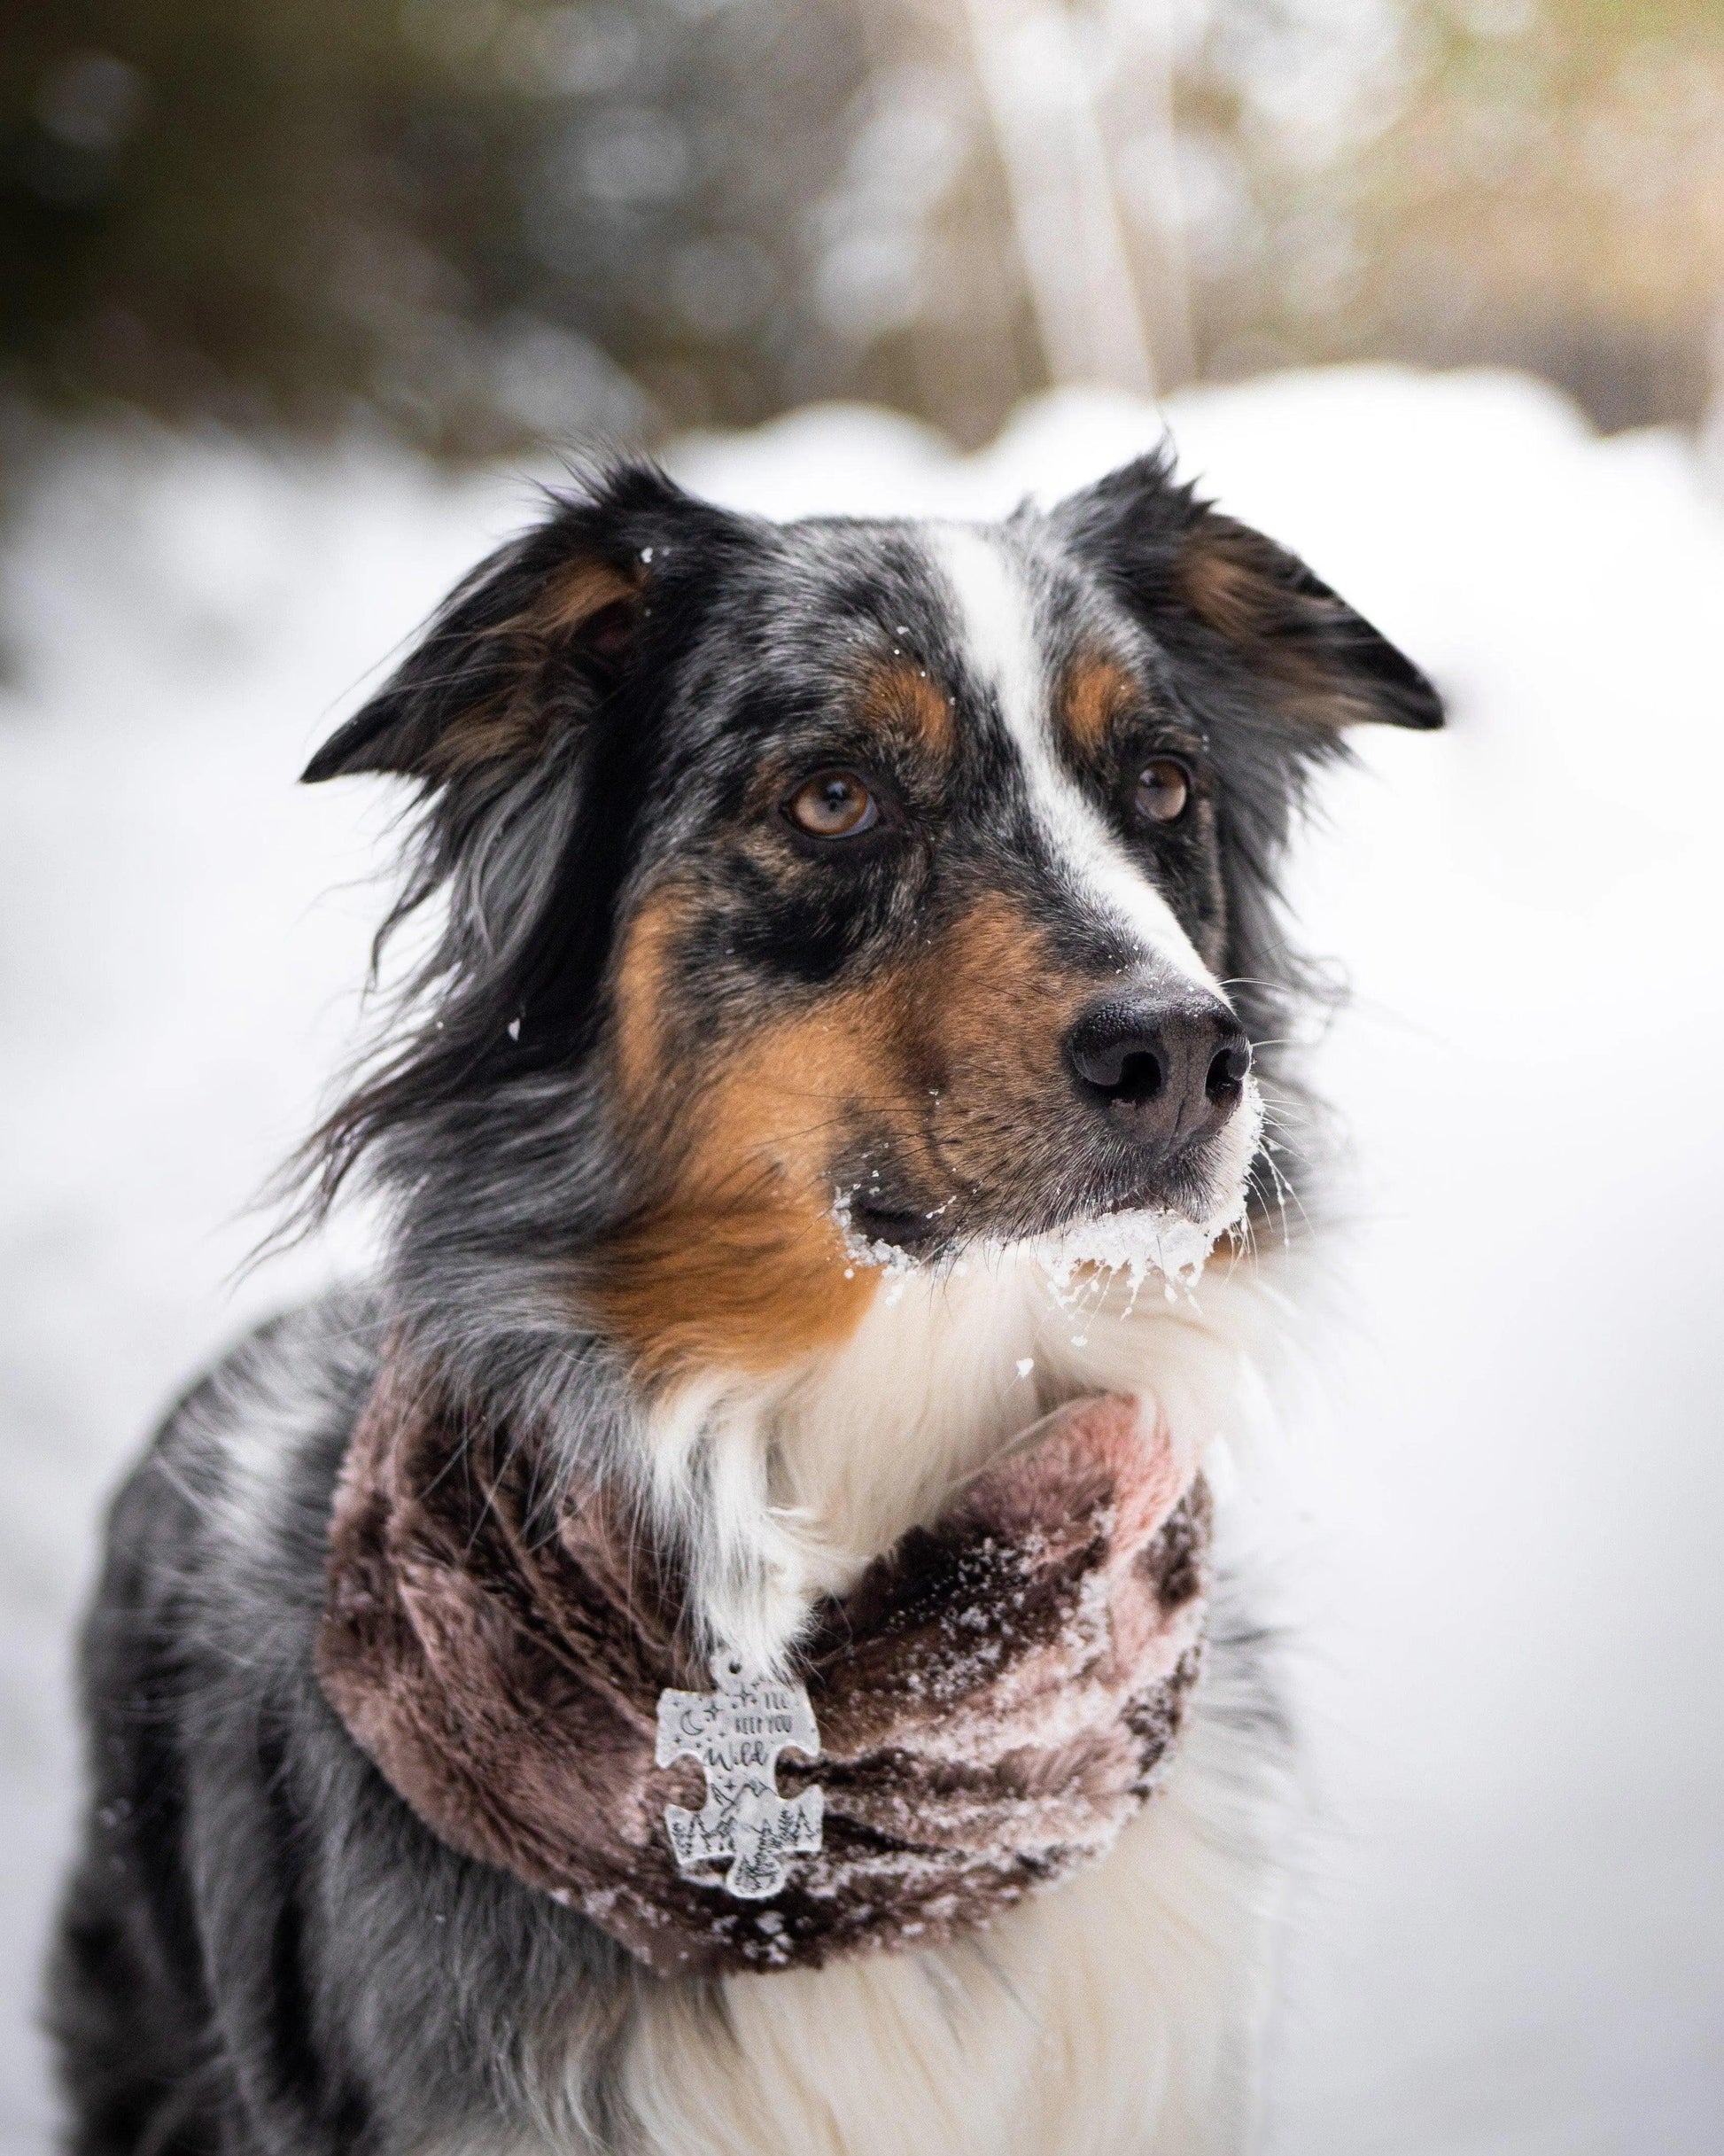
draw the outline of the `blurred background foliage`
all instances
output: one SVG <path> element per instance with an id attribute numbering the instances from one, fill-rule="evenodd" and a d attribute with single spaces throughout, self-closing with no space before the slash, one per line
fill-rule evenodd
<path id="1" fill-rule="evenodd" d="M 1097 378 L 1138 389 L 1296 362 L 1368 356 L 1528 365 L 1571 390 L 1604 426 L 1700 422 L 1716 392 L 1724 285 L 1724 0 L 0 0 L 0 399 L 18 416 L 115 408 L 324 435 L 369 425 L 457 456 L 585 432 L 635 440 L 688 424 L 749 422 L 808 399 L 859 396 L 890 402 L 975 444 L 1028 392 L 1055 379 Z"/>

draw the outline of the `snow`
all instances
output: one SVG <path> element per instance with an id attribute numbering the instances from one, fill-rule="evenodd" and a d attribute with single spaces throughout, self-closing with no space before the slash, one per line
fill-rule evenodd
<path id="1" fill-rule="evenodd" d="M 1236 1203 L 1203 1224 L 1161 1209 L 1135 1209 L 1087 1219 L 1030 1241 L 1009 1245 L 982 1241 L 962 1245 L 959 1254 L 925 1260 L 893 1243 L 865 1236 L 853 1221 L 854 1191 L 837 1192 L 831 1210 L 850 1260 L 843 1277 L 851 1279 L 857 1267 L 868 1267 L 884 1277 L 884 1298 L 889 1304 L 900 1301 L 909 1280 L 919 1276 L 936 1279 L 945 1270 L 962 1277 L 975 1265 L 987 1267 L 1000 1263 L 1009 1252 L 1032 1251 L 1050 1294 L 1063 1308 L 1078 1309 L 1091 1297 L 1096 1275 L 1123 1276 L 1129 1311 L 1152 1273 L 1158 1276 L 1169 1302 L 1194 1288 L 1217 1240 L 1244 1217 L 1246 1195 L 1242 1188 Z M 924 1216 L 932 1219 L 946 1209 L 943 1205 Z M 1022 1376 L 1034 1362 L 1017 1368 Z"/>
<path id="2" fill-rule="evenodd" d="M 1298 871 L 1305 940 L 1346 961 L 1356 1000 L 1324 1046 L 1318 1075 L 1351 1128 L 1355 1164 L 1306 1359 L 1316 1376 L 1275 1477 L 1299 1500 L 1287 1550 L 1316 1812 L 1293 1911 L 1269 2144 L 1277 2156 L 1710 2156 L 1724 2098 L 1724 1874 L 1718 1380 L 1724 1146 L 1712 1097 L 1724 1026 L 1715 821 L 1724 790 L 1724 519 L 1684 446 L 1656 433 L 1597 441 L 1560 399 L 1520 378 L 1349 370 L 1189 393 L 1169 409 L 1186 462 L 1231 509 L 1284 537 L 1438 675 L 1456 705 L 1447 736 L 1381 736 L 1332 784 Z M 363 788 L 295 789 L 293 776 L 362 678 L 481 549 L 532 511 L 524 475 L 453 481 L 375 448 L 315 461 L 129 432 L 85 441 L 12 534 L 0 576 L 0 990 L 8 1023 L 0 1086 L 0 1446 L 9 1498 L 0 1522 L 0 2152 L 43 2149 L 48 2101 L 29 2019 L 36 1950 L 66 1833 L 73 1742 L 66 1703 L 70 1616 L 89 1582 L 98 1506 L 150 1418 L 211 1347 L 361 1247 L 364 1232 L 231 1280 L 259 1227 L 244 1203 L 307 1121 L 352 1031 L 389 805 Z M 992 448 L 967 462 L 908 422 L 856 409 L 800 413 L 751 438 L 685 442 L 671 461 L 689 481 L 778 516 L 828 507 L 970 515 L 1064 490 L 1157 440 L 1159 416 L 1132 401 L 1070 392 L 1029 407 Z"/>
<path id="3" fill-rule="evenodd" d="M 1073 1307 L 1082 1299 L 1094 1272 L 1125 1275 L 1128 1310 L 1135 1303 L 1151 1273 L 1160 1275 L 1168 1301 L 1175 1301 L 1178 1289 L 1195 1289 L 1215 1241 L 1244 1212 L 1244 1194 L 1225 1218 L 1198 1224 L 1177 1213 L 1156 1210 L 1132 1210 L 1077 1223 L 1049 1240 L 1044 1264 L 1052 1289 L 1059 1299 Z"/>

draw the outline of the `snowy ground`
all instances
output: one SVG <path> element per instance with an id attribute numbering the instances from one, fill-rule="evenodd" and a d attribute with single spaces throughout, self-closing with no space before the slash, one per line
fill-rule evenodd
<path id="1" fill-rule="evenodd" d="M 1432 669 L 1455 699 L 1450 736 L 1364 742 L 1364 768 L 1333 783 L 1301 869 L 1308 940 L 1346 959 L 1357 1000 L 1323 1052 L 1323 1078 L 1353 1127 L 1357 1168 L 1314 1364 L 1333 1405 L 1291 1437 L 1316 1831 L 1294 1917 L 1270 2144 L 1278 2156 L 1712 2156 L 1724 2109 L 1724 1739 L 1718 1327 L 1724 1149 L 1713 1101 L 1724 1025 L 1715 819 L 1724 790 L 1724 520 L 1670 439 L 1592 440 L 1567 408 L 1522 380 L 1371 372 L 1312 375 L 1183 398 L 1170 415 L 1187 462 L 1232 509 L 1287 539 Z M 0 2156 L 43 2149 L 47 2104 L 29 2018 L 35 1962 L 69 1810 L 66 1632 L 89 1575 L 97 1504 L 150 1418 L 198 1357 L 330 1262 L 306 1255 L 232 1289 L 227 1279 L 254 1231 L 237 1210 L 305 1123 L 353 1024 L 384 805 L 355 788 L 296 790 L 293 774 L 366 670 L 531 499 L 518 477 L 456 485 L 380 453 L 292 465 L 229 447 L 106 440 L 76 455 L 12 541 L 0 587 L 11 687 L 0 694 Z M 675 462 L 693 482 L 763 508 L 988 509 L 1083 480 L 1154 438 L 1144 408 L 1076 397 L 1032 409 L 994 450 L 966 464 L 904 423 L 860 413 L 799 416 L 751 440 L 689 443 Z"/>

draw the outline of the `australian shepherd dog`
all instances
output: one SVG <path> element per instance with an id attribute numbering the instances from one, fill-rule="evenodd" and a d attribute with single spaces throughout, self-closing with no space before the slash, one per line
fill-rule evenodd
<path id="1" fill-rule="evenodd" d="M 811 1615 L 1062 1402 L 1134 1395 L 1198 1455 L 1242 1415 L 1262 1300 L 1252 1224 L 1268 1212 L 1298 1083 L 1282 1048 L 1302 985 L 1279 926 L 1277 868 L 1307 784 L 1356 721 L 1437 727 L 1441 704 L 1418 670 L 1286 550 L 1203 502 L 1153 455 L 1062 502 L 990 525 L 818 518 L 780 526 L 709 506 L 638 463 L 575 488 L 456 588 L 391 681 L 321 749 L 305 776 L 394 774 L 417 803 L 394 928 L 412 922 L 417 953 L 388 1032 L 301 1163 L 313 1214 L 353 1177 L 382 1203 L 379 1273 L 265 1326 L 188 1393 L 118 1496 L 83 1663 L 92 1792 L 53 1960 L 50 2006 L 77 2156 L 1146 2156 L 1238 2150 L 1248 2141 L 1270 1953 L 1283 1724 L 1245 1591 L 1221 1559 L 1205 1662 L 1172 1771 L 1100 1861 L 967 1936 L 811 1967 L 666 1980 L 573 1906 L 439 1840 L 355 1742 L 316 1677 L 335 1488 L 388 1343 L 406 1341 L 454 1395 L 541 1433 L 556 1472 L 625 1492 L 637 1536 L 675 1558 L 693 1630 L 785 1670 Z M 1193 1292 L 1068 1258 L 1137 1223 L 1215 1258 Z"/>

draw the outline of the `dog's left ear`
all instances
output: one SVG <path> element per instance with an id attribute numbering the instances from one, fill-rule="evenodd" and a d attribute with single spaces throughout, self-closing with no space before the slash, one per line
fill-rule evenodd
<path id="1" fill-rule="evenodd" d="M 392 679 L 316 752 L 301 776 L 307 783 L 357 773 L 396 774 L 433 788 L 474 772 L 526 767 L 621 680 L 641 629 L 652 544 L 699 506 L 651 466 L 628 466 L 610 473 L 591 496 L 561 501 L 547 520 L 491 556 L 448 597 Z"/>
<path id="2" fill-rule="evenodd" d="M 1253 528 L 1220 514 L 1173 477 L 1171 454 L 1160 451 L 1128 465 L 1060 505 L 1053 518 L 1072 542 L 1169 647 L 1243 667 L 1280 712 L 1300 723 L 1328 731 L 1366 720 L 1429 730 L 1444 724 L 1442 698 L 1423 673 L 1295 556 Z"/>

